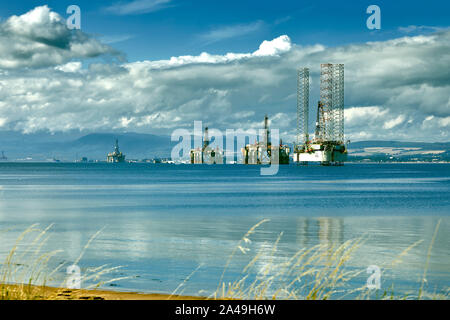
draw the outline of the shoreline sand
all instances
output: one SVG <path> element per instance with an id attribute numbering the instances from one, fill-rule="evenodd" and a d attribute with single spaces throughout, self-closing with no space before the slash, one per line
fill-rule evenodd
<path id="1" fill-rule="evenodd" d="M 29 299 L 44 300 L 207 300 L 209 299 L 204 297 L 186 296 L 163 294 L 153 294 L 133 292 L 127 292 L 113 291 L 102 289 L 72 289 L 43 286 L 34 286 L 14 284 L 6 285 L 0 285 L 0 294 L 4 289 L 12 293 L 17 293 L 21 292 L 25 296 L 29 296 Z M 13 300 L 16 295 L 12 295 Z"/>

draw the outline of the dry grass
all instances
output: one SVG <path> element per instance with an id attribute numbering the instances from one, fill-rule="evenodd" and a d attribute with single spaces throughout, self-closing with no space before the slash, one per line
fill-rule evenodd
<path id="1" fill-rule="evenodd" d="M 368 238 L 364 237 L 347 241 L 339 245 L 327 244 L 320 244 L 307 248 L 302 248 L 290 257 L 275 257 L 282 237 L 282 232 L 271 246 L 266 244 L 251 256 L 251 237 L 261 225 L 269 220 L 263 220 L 251 228 L 239 241 L 226 263 L 217 288 L 211 298 L 218 299 L 303 299 L 311 300 L 346 299 L 450 299 L 450 290 L 430 293 L 425 290 L 426 279 L 432 248 L 438 232 L 440 221 L 437 225 L 428 249 L 423 275 L 420 280 L 420 288 L 418 293 L 396 293 L 393 284 L 386 290 L 369 290 L 365 285 L 359 288 L 352 288 L 351 281 L 363 273 L 367 271 L 348 267 L 349 260 L 355 257 L 355 253 Z M 34 225 L 22 232 L 0 268 L 0 300 L 19 300 L 42 299 L 50 300 L 63 299 L 86 299 L 87 290 L 95 289 L 104 284 L 125 278 L 117 278 L 105 281 L 100 280 L 121 267 L 102 266 L 83 270 L 82 283 L 96 283 L 81 290 L 68 290 L 65 279 L 58 288 L 48 288 L 47 283 L 54 280 L 55 275 L 68 265 L 62 263 L 51 269 L 48 262 L 61 251 L 42 252 L 49 239 L 50 226 L 42 230 Z M 226 273 L 238 253 L 248 258 L 248 262 L 237 279 L 230 282 L 224 282 Z M 404 257 L 424 240 L 420 240 L 405 249 L 390 262 L 380 267 L 382 276 L 401 262 Z M 179 296 L 188 281 L 200 267 L 190 274 L 166 299 L 172 299 Z M 78 264 L 86 250 L 102 230 L 91 237 L 74 263 Z"/>
<path id="2" fill-rule="evenodd" d="M 54 280 L 58 271 L 64 270 L 70 264 L 62 263 L 53 268 L 48 267 L 50 260 L 63 250 L 58 250 L 47 252 L 42 251 L 50 237 L 48 233 L 52 226 L 51 225 L 44 229 L 39 229 L 37 225 L 32 225 L 23 232 L 18 238 L 0 268 L 0 300 L 23 300 L 46 299 L 52 300 L 67 296 L 75 299 L 84 292 L 77 290 L 67 290 L 68 285 L 67 281 L 68 277 L 63 280 L 58 289 L 47 287 L 48 282 Z M 103 266 L 92 268 L 86 268 L 81 275 L 81 279 L 82 283 L 96 281 L 95 284 L 87 286 L 85 289 L 95 289 L 104 284 L 123 279 L 124 278 L 117 278 L 104 281 L 101 280 L 104 276 L 112 273 L 121 267 L 109 267 L 103 264 Z M 98 235 L 101 230 L 90 238 L 77 259 L 73 264 L 78 264 L 91 243 Z"/>
<path id="3" fill-rule="evenodd" d="M 328 299 L 337 293 L 342 292 L 348 281 L 362 272 L 358 271 L 349 271 L 344 268 L 345 263 L 351 258 L 352 254 L 362 244 L 363 239 L 350 240 L 338 246 L 334 245 L 321 244 L 308 248 L 302 248 L 291 257 L 280 263 L 273 260 L 282 236 L 281 233 L 272 246 L 269 254 L 265 255 L 263 250 L 259 250 L 242 271 L 242 276 L 235 281 L 226 283 L 222 281 L 225 274 L 222 275 L 218 288 L 214 294 L 214 298 L 223 299 L 306 299 Z M 238 251 L 245 255 L 251 250 L 247 245 L 251 243 L 250 236 L 261 224 L 268 220 L 264 220 L 256 225 L 242 238 L 228 261 L 224 271 L 225 272 L 231 260 Z M 251 277 L 251 270 L 257 264 L 261 265 L 255 277 Z"/>
<path id="4" fill-rule="evenodd" d="M 274 262 L 274 257 L 282 235 L 281 233 L 273 245 L 268 255 L 265 249 L 257 252 L 243 269 L 239 278 L 231 282 L 223 282 L 224 275 L 234 256 L 239 252 L 243 255 L 247 255 L 251 250 L 247 245 L 251 243 L 250 237 L 262 223 L 268 220 L 264 220 L 253 227 L 239 242 L 228 260 L 216 291 L 212 296 L 217 299 L 298 299 L 315 300 L 338 299 L 428 299 L 449 299 L 450 289 L 437 293 L 428 293 L 423 291 L 431 252 L 439 227 L 440 221 L 437 225 L 427 253 L 427 258 L 420 289 L 418 293 L 396 293 L 393 284 L 387 289 L 383 290 L 368 289 L 366 284 L 358 288 L 351 288 L 350 281 L 365 273 L 363 280 L 367 278 L 366 270 L 357 270 L 350 268 L 347 264 L 351 258 L 355 257 L 355 253 L 367 239 L 363 237 L 347 241 L 339 245 L 320 244 L 307 248 L 302 248 L 289 258 L 281 262 Z M 401 252 L 390 262 L 380 266 L 382 276 L 399 264 L 407 254 L 424 240 L 419 240 Z M 251 271 L 256 265 L 260 266 L 258 270 Z"/>

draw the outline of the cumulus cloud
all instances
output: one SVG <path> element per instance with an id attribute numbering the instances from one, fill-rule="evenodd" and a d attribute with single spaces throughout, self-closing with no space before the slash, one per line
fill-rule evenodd
<path id="1" fill-rule="evenodd" d="M 253 52 L 233 53 L 214 55 L 205 52 L 197 56 L 185 55 L 157 61 L 141 61 L 121 64 L 93 63 L 86 69 L 66 55 L 58 65 L 42 69 L 25 68 L 32 62 L 25 58 L 13 68 L 0 69 L 0 115 L 2 130 L 20 130 L 26 132 L 41 130 L 59 131 L 76 129 L 88 131 L 124 130 L 162 134 L 170 134 L 175 128 L 191 128 L 194 120 L 200 120 L 211 128 L 226 129 L 256 129 L 261 128 L 264 114 L 268 113 L 272 128 L 279 128 L 283 140 L 294 141 L 296 117 L 296 67 L 310 67 L 311 83 L 311 100 L 310 125 L 313 131 L 316 105 L 319 95 L 320 63 L 345 63 L 345 131 L 347 138 L 354 140 L 377 139 L 414 140 L 450 140 L 450 77 L 447 69 L 450 64 L 450 31 L 441 31 L 433 34 L 402 37 L 386 41 L 373 42 L 328 48 L 320 44 L 307 46 L 292 43 L 287 35 L 264 41 Z M 18 39 L 35 42 L 36 34 L 15 29 Z M 50 11 L 45 19 L 36 19 L 41 22 L 34 27 L 53 28 Z M 59 42 L 48 35 L 46 42 Z M 44 44 L 53 48 L 66 47 Z"/>
<path id="2" fill-rule="evenodd" d="M 277 38 L 271 41 L 263 41 L 258 50 L 253 53 L 253 55 L 258 56 L 269 56 L 278 55 L 285 52 L 289 51 L 292 47 L 290 39 L 288 36 L 284 35 Z"/>
<path id="3" fill-rule="evenodd" d="M 0 68 L 16 68 L 25 67 L 38 68 L 52 66 L 64 63 L 76 58 L 92 58 L 107 54 L 117 55 L 118 53 L 110 47 L 101 43 L 79 30 L 69 30 L 66 25 L 65 21 L 57 13 L 53 12 L 46 6 L 40 6 L 20 16 L 12 16 L 0 24 Z"/>
<path id="4" fill-rule="evenodd" d="M 263 41 L 258 50 L 257 50 L 252 53 L 229 53 L 222 55 L 214 55 L 204 52 L 197 56 L 188 55 L 184 56 L 172 57 L 167 60 L 135 62 L 127 66 L 133 66 L 133 69 L 170 69 L 176 67 L 191 65 L 208 64 L 217 65 L 230 63 L 249 58 L 268 56 L 278 56 L 289 51 L 292 45 L 289 36 L 284 35 L 269 41 Z"/>

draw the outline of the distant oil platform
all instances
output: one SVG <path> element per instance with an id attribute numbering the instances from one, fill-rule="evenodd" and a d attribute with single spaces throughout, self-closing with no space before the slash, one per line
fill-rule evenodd
<path id="1" fill-rule="evenodd" d="M 294 162 L 301 164 L 307 164 L 310 162 L 318 162 L 323 165 L 342 165 L 347 159 L 347 147 L 344 141 L 344 64 L 321 64 L 320 87 L 320 100 L 318 103 L 316 125 L 314 138 L 310 139 L 308 126 L 309 118 L 309 69 L 305 68 L 299 69 L 297 75 L 297 141 L 294 151 Z"/>
<path id="2" fill-rule="evenodd" d="M 313 162 L 323 165 L 342 165 L 347 159 L 347 145 L 350 141 L 344 142 L 344 64 L 321 64 L 320 79 L 320 98 L 318 102 L 314 138 L 309 137 L 309 101 L 310 81 L 309 68 L 301 68 L 297 70 L 297 140 L 294 144 L 293 161 L 299 164 L 307 164 Z M 273 146 L 270 140 L 269 119 L 267 114 L 264 119 L 264 124 L 262 137 L 253 143 L 245 145 L 241 150 L 243 164 L 267 165 L 276 163 L 281 164 L 290 164 L 290 147 L 281 142 Z M 202 146 L 190 150 L 190 164 L 224 164 L 224 151 L 218 147 L 211 147 L 208 131 L 208 127 L 205 127 Z M 114 152 L 107 154 L 107 163 L 125 162 L 125 155 L 119 150 L 118 141 L 116 138 Z"/>
<path id="3" fill-rule="evenodd" d="M 203 146 L 190 150 L 190 164 L 223 164 L 223 150 L 220 150 L 218 146 L 214 149 L 210 147 L 210 143 L 208 131 L 208 127 L 206 127 L 205 130 L 203 142 Z"/>
<path id="4" fill-rule="evenodd" d="M 320 83 L 320 99 L 318 103 L 314 137 L 310 139 L 309 128 L 309 92 L 310 88 L 309 73 L 309 68 L 302 68 L 297 70 L 297 140 L 294 146 L 293 161 L 299 164 L 307 164 L 313 162 L 323 165 L 342 165 L 347 159 L 347 144 L 344 140 L 344 64 L 321 64 Z M 279 146 L 272 146 L 270 139 L 269 122 L 267 114 L 264 120 L 264 134 L 262 140 L 245 146 L 241 150 L 244 164 L 271 164 L 273 152 L 278 152 L 278 164 L 289 164 L 290 148 L 281 142 Z M 208 128 L 205 128 L 204 146 L 190 150 L 190 163 L 195 164 L 207 163 L 212 164 L 223 164 L 223 150 L 209 148 Z"/>
<path id="5" fill-rule="evenodd" d="M 243 164 L 269 164 L 273 161 L 272 156 L 273 152 L 278 152 L 278 159 L 275 157 L 279 164 L 289 164 L 289 158 L 290 148 L 280 142 L 280 146 L 272 146 L 270 139 L 269 122 L 267 114 L 264 120 L 264 133 L 262 141 L 257 141 L 252 144 L 248 144 L 243 148 L 241 150 L 243 156 L 242 161 Z M 206 127 L 204 131 L 203 146 L 195 148 L 190 150 L 190 164 L 224 164 L 224 151 L 217 147 L 213 149 L 210 145 L 210 141 L 208 131 L 208 127 Z"/>
<path id="6" fill-rule="evenodd" d="M 107 154 L 107 162 L 110 163 L 118 163 L 125 162 L 125 156 L 119 149 L 118 140 L 117 138 L 115 142 L 114 151 L 112 152 Z"/>
<path id="7" fill-rule="evenodd" d="M 282 144 L 281 140 L 279 146 L 272 146 L 270 139 L 269 122 L 267 114 L 264 119 L 264 133 L 263 140 L 259 142 L 255 142 L 254 144 L 249 144 L 242 148 L 243 162 L 245 164 L 271 164 L 272 160 L 272 155 L 274 152 L 278 152 L 278 164 L 289 164 L 289 158 L 290 148 L 287 146 Z"/>

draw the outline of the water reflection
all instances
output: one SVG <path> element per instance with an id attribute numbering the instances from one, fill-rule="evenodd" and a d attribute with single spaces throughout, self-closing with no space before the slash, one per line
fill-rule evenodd
<path id="1" fill-rule="evenodd" d="M 0 173 L 0 229 L 11 229 L 7 234 L 0 233 L 0 259 L 4 258 L 21 232 L 35 222 L 44 227 L 54 222 L 47 250 L 64 249 L 58 261 L 75 261 L 92 235 L 104 228 L 86 252 L 81 262 L 82 267 L 103 265 L 124 266 L 123 272 L 131 279 L 120 282 L 116 288 L 152 292 L 172 292 L 198 265 L 202 266 L 189 283 L 186 293 L 195 294 L 200 290 L 214 291 L 227 259 L 241 238 L 254 225 L 266 217 L 271 221 L 262 225 L 251 238 L 250 253 L 236 255 L 229 271 L 229 279 L 239 276 L 243 268 L 257 252 L 261 252 L 260 272 L 270 261 L 283 262 L 301 249 L 320 244 L 330 247 L 342 245 L 347 240 L 364 236 L 366 240 L 349 263 L 351 267 L 363 270 L 370 265 L 388 266 L 405 248 L 420 240 L 425 240 L 402 257 L 402 262 L 388 276 L 406 287 L 415 285 L 423 270 L 427 252 L 437 221 L 443 219 L 430 258 L 428 286 L 444 287 L 450 285 L 450 226 L 448 193 L 450 189 L 448 168 L 440 166 L 419 166 L 405 170 L 398 166 L 388 167 L 341 167 L 332 180 L 323 168 L 307 168 L 301 171 L 296 167 L 281 168 L 280 175 L 272 178 L 259 178 L 256 170 L 237 167 L 217 169 L 208 167 L 189 170 L 174 166 L 161 169 L 136 168 L 92 167 L 88 173 L 79 167 L 58 165 L 59 171 L 50 166 L 3 169 Z M 280 232 L 284 232 L 276 252 L 271 251 Z"/>

